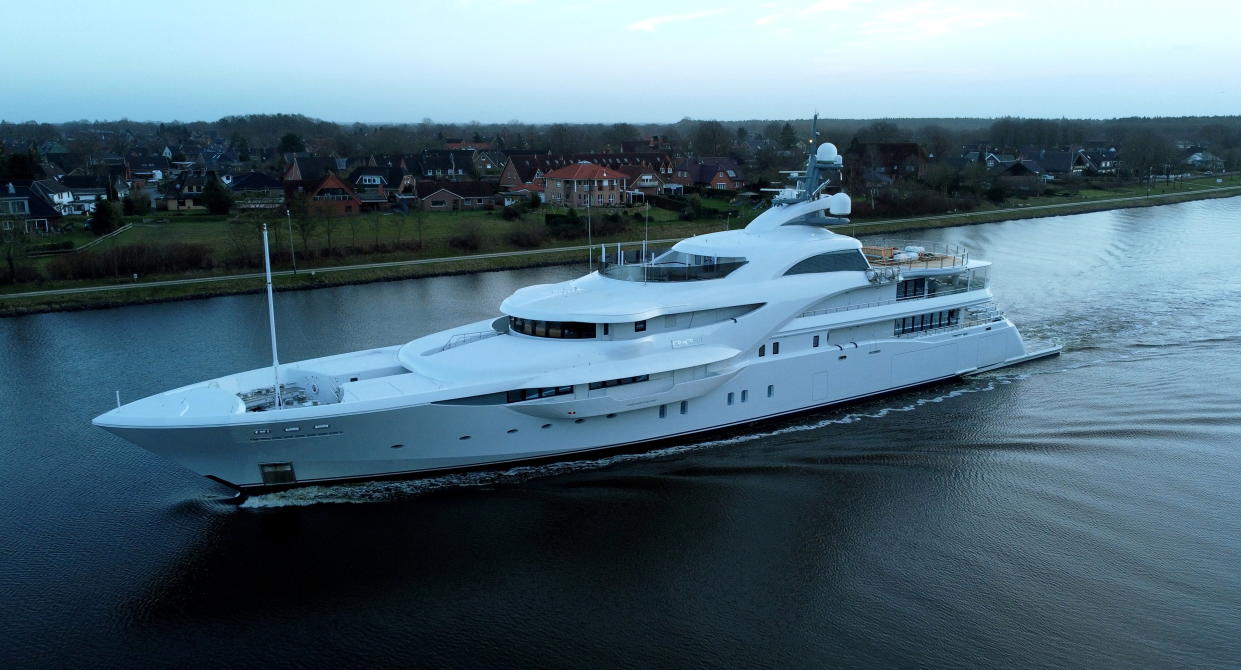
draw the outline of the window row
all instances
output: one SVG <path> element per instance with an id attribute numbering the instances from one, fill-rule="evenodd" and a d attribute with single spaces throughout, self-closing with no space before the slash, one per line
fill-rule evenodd
<path id="1" fill-rule="evenodd" d="M 532 336 L 539 337 L 567 339 L 590 339 L 596 337 L 596 324 L 592 323 L 549 321 L 534 320 L 509 316 L 510 330 Z"/>
<path id="2" fill-rule="evenodd" d="M 563 386 L 513 390 L 507 392 L 507 403 L 519 402 L 563 395 L 570 395 L 574 393 L 574 385 Z"/>
<path id="3" fill-rule="evenodd" d="M 594 390 L 635 383 L 649 381 L 649 375 L 641 375 L 632 377 L 596 382 L 591 382 L 588 386 L 589 390 Z"/>
<path id="4" fill-rule="evenodd" d="M 898 335 L 915 332 L 919 332 L 957 325 L 959 310 L 942 310 L 940 311 L 907 317 L 895 320 L 894 325 L 894 334 Z"/>

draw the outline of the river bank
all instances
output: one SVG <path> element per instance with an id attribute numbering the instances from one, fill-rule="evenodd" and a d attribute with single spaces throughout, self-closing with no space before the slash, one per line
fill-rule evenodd
<path id="1" fill-rule="evenodd" d="M 264 288 L 262 274 L 177 278 L 112 285 L 29 291 L 0 294 L 0 318 L 48 312 L 109 308 L 129 305 L 177 301 L 261 292 Z M 376 282 L 587 262 L 585 245 L 567 247 L 310 269 L 297 272 L 282 271 L 273 274 L 273 287 L 279 291 L 302 290 Z M 966 213 L 859 222 L 833 227 L 838 232 L 852 236 L 883 234 L 1138 207 L 1148 207 L 1204 199 L 1241 196 L 1241 184 L 1162 194 L 1027 206 Z"/>

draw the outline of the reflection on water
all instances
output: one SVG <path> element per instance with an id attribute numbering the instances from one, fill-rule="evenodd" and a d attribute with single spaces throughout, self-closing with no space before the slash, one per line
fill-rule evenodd
<path id="1" fill-rule="evenodd" d="M 390 664 L 440 666 L 646 666 L 689 657 L 716 666 L 930 665 L 1225 666 L 1240 656 L 1241 456 L 1241 369 L 1235 356 L 1241 332 L 1235 299 L 1241 198 L 930 231 L 923 237 L 963 245 L 996 264 L 990 278 L 999 302 L 1030 339 L 1057 339 L 1068 345 L 1061 358 L 636 453 L 406 481 L 310 488 L 253 498 L 239 509 L 212 502 L 220 488 L 88 426 L 90 417 L 113 405 L 115 388 L 129 399 L 267 362 L 265 309 L 260 295 L 0 320 L 0 417 L 10 434 L 0 447 L 0 588 L 15 616 L 0 654 L 7 666 L 200 664 L 202 658 L 263 665 Z M 494 315 L 499 301 L 518 286 L 577 276 L 582 268 L 562 267 L 376 284 L 280 294 L 281 352 L 290 360 L 398 343 L 424 333 Z"/>

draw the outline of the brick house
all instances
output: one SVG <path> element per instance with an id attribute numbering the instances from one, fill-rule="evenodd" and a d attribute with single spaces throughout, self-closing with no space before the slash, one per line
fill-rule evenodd
<path id="1" fill-rule="evenodd" d="M 688 187 L 693 186 L 721 190 L 740 190 L 747 185 L 739 165 L 734 159 L 723 157 L 702 157 L 697 159 L 687 159 L 675 166 L 672 176 L 667 181 Z"/>
<path id="2" fill-rule="evenodd" d="M 546 174 L 543 180 L 544 190 L 544 201 L 549 204 L 568 207 L 618 207 L 631 205 L 631 194 L 627 191 L 628 175 L 617 169 L 584 162 L 554 170 Z"/>
<path id="3" fill-rule="evenodd" d="M 350 186 L 330 171 L 328 174 L 314 181 L 306 183 L 299 187 L 297 192 L 305 193 L 309 210 L 314 214 L 324 216 L 335 217 L 356 215 L 362 211 L 362 203 Z"/>
<path id="4" fill-rule="evenodd" d="M 454 211 L 492 209 L 496 206 L 498 196 L 493 184 L 478 182 L 456 182 L 420 181 L 415 184 L 418 206 L 425 211 Z"/>
<path id="5" fill-rule="evenodd" d="M 527 184 L 541 184 L 548 173 L 560 168 L 586 162 L 607 168 L 618 169 L 624 166 L 641 166 L 654 171 L 664 180 L 670 179 L 673 171 L 673 160 L 665 153 L 654 152 L 601 154 L 596 153 L 557 154 L 530 152 L 528 153 L 510 153 L 499 178 L 499 183 L 502 188 L 511 189 Z"/>
<path id="6" fill-rule="evenodd" d="M 658 194 L 662 192 L 666 180 L 657 170 L 638 165 L 618 166 L 617 170 L 621 172 L 626 176 L 629 190 L 632 192 L 636 191 L 646 195 Z"/>

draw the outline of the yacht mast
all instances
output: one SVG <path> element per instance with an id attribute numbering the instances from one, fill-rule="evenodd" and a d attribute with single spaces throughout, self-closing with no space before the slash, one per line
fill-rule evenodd
<path id="1" fill-rule="evenodd" d="M 263 243 L 265 267 L 266 287 L 273 367 L 275 381 L 273 389 L 276 409 L 282 408 L 282 396 L 280 386 L 280 379 L 278 357 L 272 281 L 267 224 L 263 224 Z"/>

